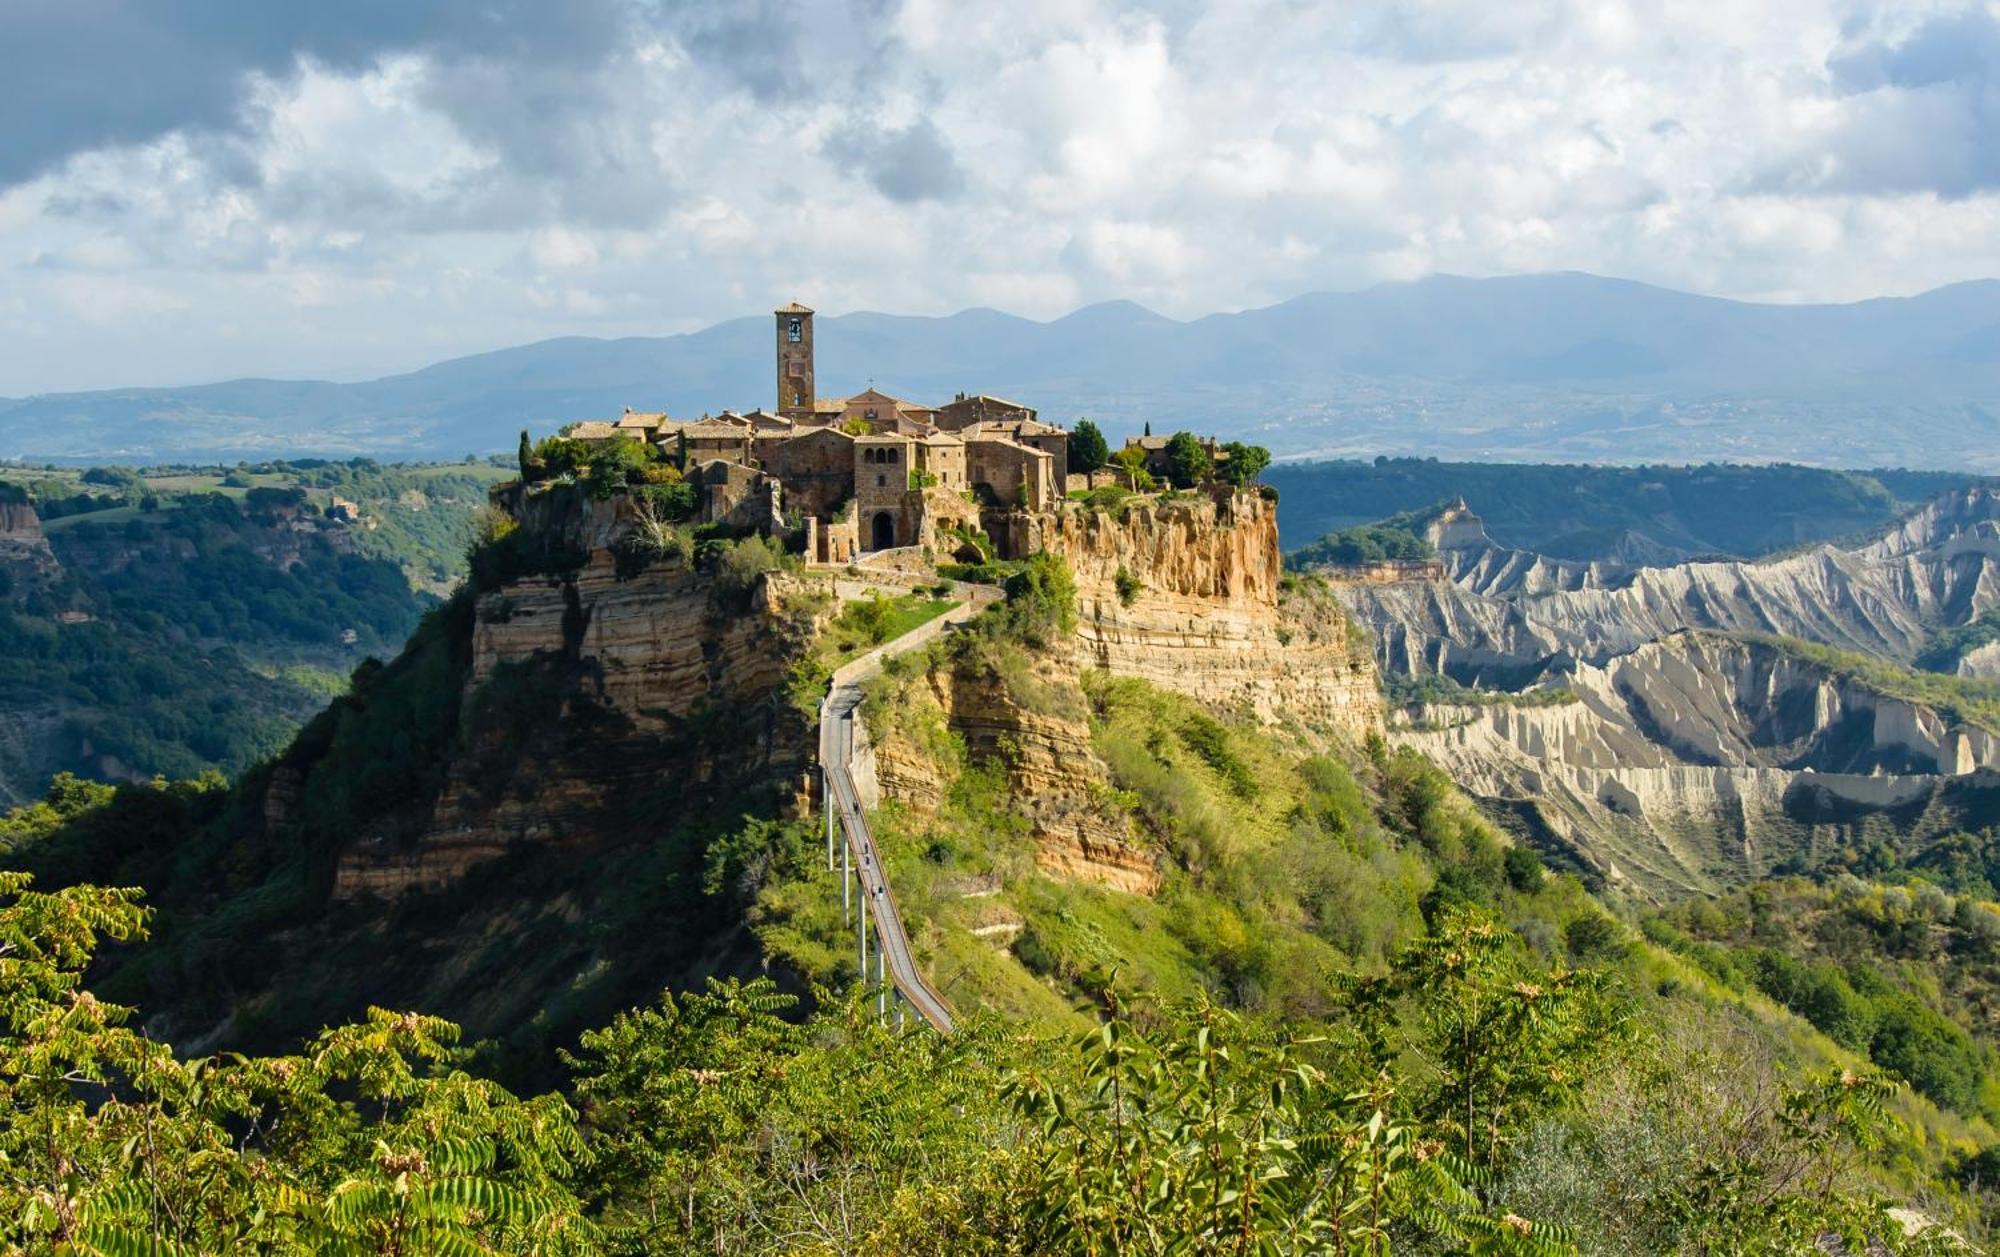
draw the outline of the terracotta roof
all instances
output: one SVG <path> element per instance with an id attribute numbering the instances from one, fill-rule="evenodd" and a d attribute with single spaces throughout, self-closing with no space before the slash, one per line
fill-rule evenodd
<path id="1" fill-rule="evenodd" d="M 690 425 L 681 430 L 691 439 L 748 439 L 748 430 L 744 424 L 720 419 L 713 419 Z"/>
<path id="2" fill-rule="evenodd" d="M 910 439 L 909 435 L 898 433 L 872 433 L 856 437 L 857 442 L 863 443 L 872 442 L 887 442 L 904 443 Z"/>
<path id="3" fill-rule="evenodd" d="M 628 409 L 624 415 L 613 425 L 619 428 L 658 428 L 667 418 L 664 413 L 637 412 Z"/>
<path id="4" fill-rule="evenodd" d="M 780 314 L 814 314 L 813 310 L 796 302 L 792 302 L 785 306 L 779 308 L 773 313 Z"/>
<path id="5" fill-rule="evenodd" d="M 583 421 L 567 425 L 562 434 L 570 439 L 585 440 L 607 440 L 616 438 L 622 435 L 614 423 L 606 421 Z"/>
<path id="6" fill-rule="evenodd" d="M 965 443 L 969 446 L 976 444 L 987 445 L 997 445 L 1016 450 L 1028 455 L 1044 458 L 1052 458 L 1047 451 L 1022 444 L 1006 436 L 979 434 L 966 438 Z"/>
<path id="7" fill-rule="evenodd" d="M 724 411 L 717 414 L 709 421 L 728 424 L 740 427 L 747 427 L 752 426 L 752 421 L 743 415 L 732 411 Z"/>
<path id="8" fill-rule="evenodd" d="M 939 431 L 935 431 L 924 434 L 920 439 L 922 443 L 928 445 L 963 445 L 961 438 L 950 433 Z"/>
<path id="9" fill-rule="evenodd" d="M 851 442 L 858 438 L 836 426 L 818 426 L 799 433 L 790 438 L 795 441 L 825 435 L 832 435 Z"/>
<path id="10" fill-rule="evenodd" d="M 844 410 L 846 403 L 846 399 L 834 398 L 818 398 L 814 400 L 813 409 L 816 413 L 838 413 Z"/>

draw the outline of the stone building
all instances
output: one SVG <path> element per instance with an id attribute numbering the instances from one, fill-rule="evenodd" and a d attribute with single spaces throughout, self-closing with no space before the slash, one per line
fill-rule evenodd
<path id="1" fill-rule="evenodd" d="M 677 423 L 662 413 L 629 410 L 617 422 L 572 424 L 568 434 L 592 442 L 629 438 L 649 439 L 670 457 L 686 456 L 686 475 L 704 488 L 702 522 L 767 531 L 802 527 L 809 559 L 845 563 L 862 553 L 910 546 L 950 548 L 949 529 L 981 525 L 982 512 L 1046 511 L 1061 498 L 1067 471 L 1067 432 L 1039 420 L 1035 409 L 991 395 L 961 393 L 935 409 L 872 387 L 844 399 L 815 397 L 813 310 L 795 303 L 775 310 L 776 411 L 725 412 Z"/>
<path id="2" fill-rule="evenodd" d="M 935 422 L 943 431 L 958 432 L 977 423 L 1038 419 L 1037 411 L 1024 405 L 988 395 L 968 395 L 960 392 L 953 400 L 937 409 Z"/>
<path id="3" fill-rule="evenodd" d="M 745 465 L 750 465 L 752 438 L 750 425 L 739 417 L 736 422 L 719 419 L 710 419 L 687 426 L 675 434 L 676 447 L 684 440 L 689 464 L 716 459 L 722 459 Z"/>
<path id="4" fill-rule="evenodd" d="M 776 310 L 777 403 L 779 415 L 795 421 L 812 418 L 816 397 L 815 391 L 812 310 L 796 302 Z"/>

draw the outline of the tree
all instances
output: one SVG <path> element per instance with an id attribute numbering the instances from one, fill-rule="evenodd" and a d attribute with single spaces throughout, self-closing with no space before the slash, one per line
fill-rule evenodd
<path id="1" fill-rule="evenodd" d="M 1270 452 L 1265 447 L 1230 441 L 1224 447 L 1225 458 L 1220 471 L 1221 478 L 1234 486 L 1243 487 L 1252 484 L 1271 461 Z"/>
<path id="2" fill-rule="evenodd" d="M 1170 482 L 1178 489 L 1193 488 L 1207 481 L 1213 474 L 1213 459 L 1199 439 L 1189 432 L 1181 431 L 1171 437 L 1166 448 L 1167 471 Z"/>
<path id="3" fill-rule="evenodd" d="M 1078 420 L 1068 439 L 1069 466 L 1071 471 L 1086 474 L 1096 471 L 1105 466 L 1110 457 L 1108 444 L 1100 428 L 1088 418 Z"/>
<path id="4" fill-rule="evenodd" d="M 1112 457 L 1111 462 L 1126 478 L 1128 488 L 1134 492 L 1149 491 L 1156 487 L 1156 483 L 1146 465 L 1146 453 L 1142 447 L 1128 444 Z"/>
<path id="5" fill-rule="evenodd" d="M 1024 1211 L 1029 1251 L 1086 1254 L 1335 1254 L 1341 1257 L 1388 1257 L 1392 1233 L 1410 1226 L 1456 1243 L 1450 1251 L 1549 1256 L 1570 1250 L 1563 1230 L 1485 1209 L 1463 1180 L 1475 1173 L 1462 1159 L 1391 1116 L 1395 1093 L 1386 1075 L 1349 1095 L 1334 1089 L 1308 1058 L 1315 1041 L 1272 1032 L 1200 998 L 1148 1019 L 1160 1028 L 1150 1034 L 1121 1013 L 1076 1040 L 1084 1077 L 1066 1086 L 1039 1072 L 1015 1072 L 1004 1091 L 1045 1145 Z"/>
<path id="6" fill-rule="evenodd" d="M 520 432 L 518 454 L 519 469 L 524 480 L 531 478 L 531 465 L 534 461 L 533 445 L 528 431 L 524 429 Z"/>

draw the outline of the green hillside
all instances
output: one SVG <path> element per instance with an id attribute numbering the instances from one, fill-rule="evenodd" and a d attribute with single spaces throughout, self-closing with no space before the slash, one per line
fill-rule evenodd
<path id="1" fill-rule="evenodd" d="M 1998 1142 L 1985 1083 L 1983 1043 L 1928 1069 L 1923 1036 L 1949 1043 L 1962 998 L 1929 1001 L 1918 969 L 1884 968 L 1876 1026 L 1903 1015 L 1914 1051 L 1792 1016 L 1790 991 L 1683 943 L 1688 926 L 1637 933 L 1498 831 L 1432 766 L 1408 752 L 1327 743 L 1215 715 L 1147 684 L 1067 670 L 1044 649 L 1064 584 L 1028 582 L 979 629 L 898 664 L 867 704 L 885 736 L 908 735 L 944 770 L 939 811 L 881 813 L 883 848 L 920 950 L 968 1025 L 960 1038 L 877 1027 L 854 973 L 813 817 L 790 824 L 755 779 L 675 780 L 618 808 L 655 823 L 589 858 L 524 850 L 392 911 L 326 901 L 330 853 L 435 788 L 445 759 L 503 739 L 551 773 L 591 746 L 587 721 L 547 740 L 567 682 L 558 670 L 459 706 L 469 623 L 462 599 L 433 614 L 402 656 L 313 722 L 282 758 L 236 785 L 64 791 L 8 821 L 14 862 L 61 896 L 0 887 L 0 922 L 43 959 L 1 971 L 12 1019 L 0 1024 L 0 1078 L 25 1104 L 0 1163 L 0 1192 L 25 1206 L 52 1169 L 35 1132 L 62 1126 L 68 1164 L 89 1166 L 70 1216 L 16 1207 L 8 1242 L 86 1232 L 109 1252 L 162 1209 L 174 1243 L 283 1252 L 378 1246 L 404 1226 L 433 1252 L 481 1242 L 499 1251 L 1044 1253 L 1205 1252 L 1784 1252 L 1825 1231 L 1868 1236 L 1886 1252 L 1952 1251 L 1941 1232 L 1909 1237 L 1879 1207 L 1901 1200 L 1977 1239 L 1986 1201 L 1965 1172 Z M 1164 883 L 1150 899 L 1050 877 L 1037 869 L 1005 739 L 980 752 L 928 721 L 909 687 L 940 671 L 998 683 L 1014 707 L 1082 723 L 1110 778 L 1090 805 L 1163 856 Z M 287 1055 L 190 1066 L 135 1037 L 94 1001 L 50 1040 L 39 1029 L 95 945 L 137 933 L 128 898 L 86 884 L 136 885 L 157 909 L 151 942 L 109 950 L 90 984 L 213 1043 Z M 129 1083 L 120 1102 L 27 1085 L 49 1060 L 84 1072 L 116 1067 Z M 266 825 L 272 772 L 297 774 L 302 830 Z M 738 722 L 699 722 L 678 754 L 725 752 Z M 369 1010 L 425 990 L 427 1016 Z M 506 1038 L 458 1047 L 466 1016 Z M 719 966 L 776 979 L 700 981 Z"/>

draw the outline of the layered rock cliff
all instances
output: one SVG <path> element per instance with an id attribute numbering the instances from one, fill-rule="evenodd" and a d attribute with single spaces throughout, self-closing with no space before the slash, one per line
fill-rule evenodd
<path id="1" fill-rule="evenodd" d="M 604 846 L 642 840 L 632 810 L 668 782 L 720 788 L 728 783 L 775 782 L 802 798 L 811 754 L 808 719 L 784 699 L 786 682 L 839 588 L 858 578 L 835 571 L 764 577 L 727 590 L 680 559 L 635 565 L 627 542 L 639 524 L 626 497 L 595 501 L 580 493 L 524 495 L 516 489 L 501 497 L 533 551 L 535 568 L 477 597 L 462 696 L 462 739 L 437 796 L 417 815 L 359 836 L 340 857 L 335 890 L 344 896 L 443 886 L 522 843 Z M 977 758 L 1000 761 L 1037 841 L 1037 860 L 1050 870 L 1149 894 L 1159 873 L 1128 816 L 1098 806 L 1109 781 L 1095 755 L 1078 675 L 1090 668 L 1152 680 L 1229 713 L 1250 713 L 1324 738 L 1357 736 L 1381 726 L 1380 700 L 1367 650 L 1344 613 L 1317 587 L 1282 588 L 1273 509 L 1256 492 L 1140 500 L 1118 514 L 1072 506 L 1027 520 L 1028 544 L 1065 557 L 1078 581 L 1077 632 L 1001 672 L 993 659 L 940 663 L 915 698 Z M 934 808 L 952 769 L 886 731 L 877 741 L 882 797 L 920 810 Z M 722 743 L 688 734 L 721 723 L 733 734 Z"/>
<path id="2" fill-rule="evenodd" d="M 582 559 L 564 571 L 521 576 L 476 598 L 462 698 L 462 738 L 438 795 L 414 818 L 400 818 L 358 838 L 339 858 L 336 895 L 381 894 L 441 886 L 523 842 L 603 848 L 645 840 L 644 799 L 773 783 L 797 793 L 811 759 L 810 723 L 781 699 L 789 667 L 813 632 L 813 610 L 788 605 L 787 589 L 767 580 L 732 587 L 671 560 L 632 571 L 619 550 L 633 523 L 626 498 L 597 502 L 573 495 L 548 503 L 514 503 L 546 554 Z"/>
<path id="3" fill-rule="evenodd" d="M 1257 492 L 1220 492 L 1136 501 L 1115 512 L 1070 503 L 1047 518 L 1039 543 L 1068 561 L 1079 585 L 1078 638 L 1093 664 L 1116 675 L 1134 676 L 1186 693 L 1227 712 L 1245 711 L 1267 721 L 1288 720 L 1353 738 L 1381 724 L 1379 690 L 1361 638 L 1337 610 L 1284 586 L 1278 546 L 1275 504 Z"/>

